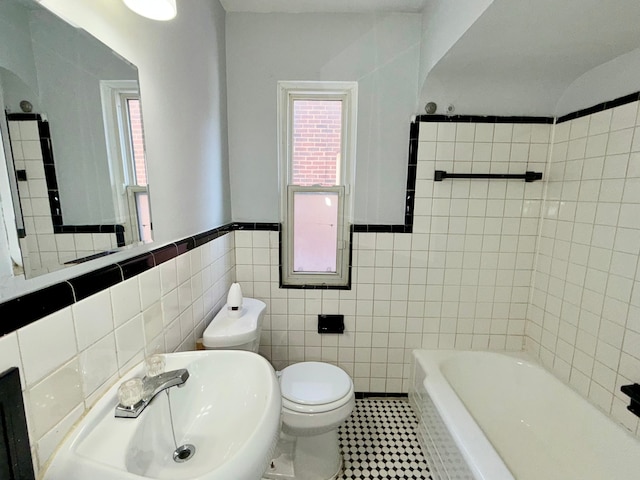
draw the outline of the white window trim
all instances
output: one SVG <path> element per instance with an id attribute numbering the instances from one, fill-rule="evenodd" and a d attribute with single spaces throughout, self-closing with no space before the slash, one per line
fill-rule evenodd
<path id="1" fill-rule="evenodd" d="M 328 286 L 341 287 L 348 286 L 350 280 L 349 269 L 349 229 L 352 222 L 353 202 L 353 181 L 355 177 L 355 166 L 357 119 L 357 82 L 319 82 L 297 81 L 278 81 L 277 125 L 281 212 L 281 221 L 283 229 L 281 280 L 282 286 Z M 323 273 L 293 272 L 293 249 L 288 247 L 293 243 L 293 229 L 289 224 L 293 214 L 293 208 L 290 199 L 294 190 L 307 191 L 317 187 L 291 187 L 292 169 L 291 157 L 292 149 L 292 133 L 290 120 L 293 115 L 293 101 L 297 99 L 315 99 L 327 100 L 335 99 L 342 101 L 342 130 L 343 136 L 341 156 L 343 162 L 340 167 L 339 176 L 339 185 L 335 187 L 319 187 L 320 192 L 338 190 L 341 203 L 339 214 L 342 228 L 338 228 L 338 262 L 335 273 Z"/>

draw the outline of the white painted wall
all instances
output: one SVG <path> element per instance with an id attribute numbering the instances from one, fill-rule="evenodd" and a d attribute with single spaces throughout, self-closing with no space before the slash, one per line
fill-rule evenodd
<path id="1" fill-rule="evenodd" d="M 100 80 L 137 80 L 137 71 L 129 63 L 114 55 L 111 50 L 84 32 L 76 29 L 61 21 L 49 11 L 34 11 L 30 17 L 32 46 L 38 80 L 40 109 L 34 111 L 44 114 L 50 123 L 55 163 L 64 223 L 74 225 L 114 223 L 116 219 L 104 131 L 104 125 L 100 91 Z M 12 98 L 14 111 L 19 111 L 19 98 Z"/>
<path id="2" fill-rule="evenodd" d="M 227 147 L 224 19 L 225 13 L 217 0 L 192 0 L 178 3 L 179 14 L 175 20 L 168 22 L 156 22 L 137 16 L 121 2 L 108 0 L 44 0 L 43 4 L 82 27 L 139 67 L 153 219 L 155 246 L 220 226 L 231 221 Z M 101 263 L 97 261 L 87 266 L 77 267 L 28 281 L 0 279 L 0 299 L 11 297 L 77 274 Z M 110 263 L 114 259 L 106 259 L 102 263 Z"/>
<path id="3" fill-rule="evenodd" d="M 423 113 L 425 103 L 432 100 L 433 93 L 425 89 L 423 85 L 431 70 L 437 63 L 489 6 L 494 0 L 457 0 L 453 2 L 449 0 L 429 0 L 426 4 L 422 14 L 422 25 L 419 82 L 421 89 L 419 111 Z M 446 105 L 440 105 L 441 109 Z"/>
<path id="4" fill-rule="evenodd" d="M 277 80 L 358 81 L 358 127 L 354 212 L 355 223 L 404 223 L 404 213 L 410 117 L 414 113 L 417 85 L 421 16 L 416 14 L 262 14 L 228 13 L 227 18 L 227 67 L 230 159 L 233 217 L 235 221 L 279 221 L 278 170 L 276 128 Z"/>
<path id="5" fill-rule="evenodd" d="M 213 228 L 230 221 L 226 131 L 224 20 L 225 14 L 218 1 L 196 0 L 180 3 L 178 16 L 170 22 L 156 22 L 137 16 L 120 2 L 93 0 L 80 4 L 72 0 L 49 0 L 42 3 L 87 30 L 137 66 L 139 70 L 154 228 L 154 238 L 161 242 L 182 237 Z"/>
<path id="6" fill-rule="evenodd" d="M 31 38 L 29 24 L 29 19 L 25 9 L 18 5 L 8 2 L 0 2 L 0 66 L 14 73 L 28 86 L 35 91 L 37 91 L 37 78 L 31 45 Z"/>
<path id="7" fill-rule="evenodd" d="M 607 100 L 612 100 L 636 92 L 640 89 L 640 47 L 590 70 L 575 80 L 565 91 L 558 101 L 555 111 L 556 116 L 560 116 L 589 107 Z"/>
<path id="8" fill-rule="evenodd" d="M 433 100 L 443 107 L 452 103 L 457 114 L 500 115 L 537 115 L 552 116 L 556 111 L 556 106 L 567 89 L 579 78 L 591 70 L 640 47 L 640 31 L 637 27 L 637 20 L 640 16 L 640 4 L 635 0 L 567 0 L 560 2 L 553 0 L 494 0 L 468 28 L 442 57 L 423 61 L 423 71 L 427 75 L 421 90 L 421 109 L 427 100 Z M 610 76 L 603 76 L 592 83 L 590 103 L 585 92 L 586 107 L 615 97 L 609 84 L 622 83 L 629 86 L 631 78 L 622 80 L 613 78 L 626 71 L 622 70 L 609 70 Z M 432 32 L 425 32 L 429 41 L 437 40 L 454 29 L 445 23 L 437 22 Z M 456 26 L 461 27 L 467 17 L 460 12 L 454 12 L 460 20 Z M 424 70 L 434 62 L 429 71 Z"/>

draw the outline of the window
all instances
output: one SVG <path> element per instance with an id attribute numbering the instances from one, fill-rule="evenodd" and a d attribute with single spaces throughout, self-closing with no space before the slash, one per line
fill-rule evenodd
<path id="1" fill-rule="evenodd" d="M 283 226 L 283 239 L 281 257 L 281 282 L 283 286 L 347 286 L 349 281 L 349 228 L 352 206 L 352 183 L 354 169 L 357 86 L 356 82 L 279 82 L 279 123 L 278 127 L 281 188 L 281 218 Z"/>
<path id="2" fill-rule="evenodd" d="M 105 127 L 115 204 L 118 208 L 117 221 L 125 225 L 125 243 L 141 241 L 151 242 L 151 221 L 144 146 L 140 98 L 136 81 L 101 81 L 101 88 Z"/>

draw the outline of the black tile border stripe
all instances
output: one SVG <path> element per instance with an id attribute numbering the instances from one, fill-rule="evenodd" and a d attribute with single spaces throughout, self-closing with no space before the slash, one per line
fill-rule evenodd
<path id="1" fill-rule="evenodd" d="M 557 118 L 556 123 L 557 124 L 572 120 L 578 118 L 596 113 L 640 100 L 640 92 L 637 92 L 598 104 Z"/>
<path id="2" fill-rule="evenodd" d="M 37 320 L 69 306 L 75 302 L 74 295 L 72 286 L 70 282 L 64 281 L 8 301 L 0 304 L 0 318 L 2 318 L 2 322 L 0 322 L 0 335 L 12 332 Z"/>
<path id="3" fill-rule="evenodd" d="M 5 117 L 9 120 L 14 121 L 41 121 L 42 119 L 41 115 L 37 113 L 11 113 L 7 112 Z"/>
<path id="4" fill-rule="evenodd" d="M 123 281 L 122 270 L 117 264 L 113 264 L 71 279 L 67 282 L 72 286 L 75 296 L 75 302 L 78 302 L 88 297 Z"/>
<path id="5" fill-rule="evenodd" d="M 149 252 L 108 265 L 87 273 L 0 303 L 0 337 L 10 333 L 108 288 L 133 277 L 206 243 L 237 229 L 235 224 L 231 223 L 215 229 L 162 246 Z M 274 224 L 266 224 L 252 223 L 253 229 L 260 230 L 272 230 Z"/>
<path id="6" fill-rule="evenodd" d="M 485 123 L 502 124 L 506 123 L 521 124 L 552 124 L 556 121 L 554 117 L 536 116 L 491 116 L 469 115 L 418 115 L 415 119 L 419 122 L 441 122 L 464 123 Z"/>

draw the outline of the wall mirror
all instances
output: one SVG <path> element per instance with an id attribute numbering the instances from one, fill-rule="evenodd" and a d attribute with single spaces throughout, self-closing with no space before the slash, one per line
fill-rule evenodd
<path id="1" fill-rule="evenodd" d="M 0 104 L 3 109 L 0 121 L 0 198 L 15 273 L 30 278 L 111 253 L 132 244 L 151 241 L 151 222 L 137 68 L 86 32 L 67 23 L 32 0 L 0 0 Z"/>

